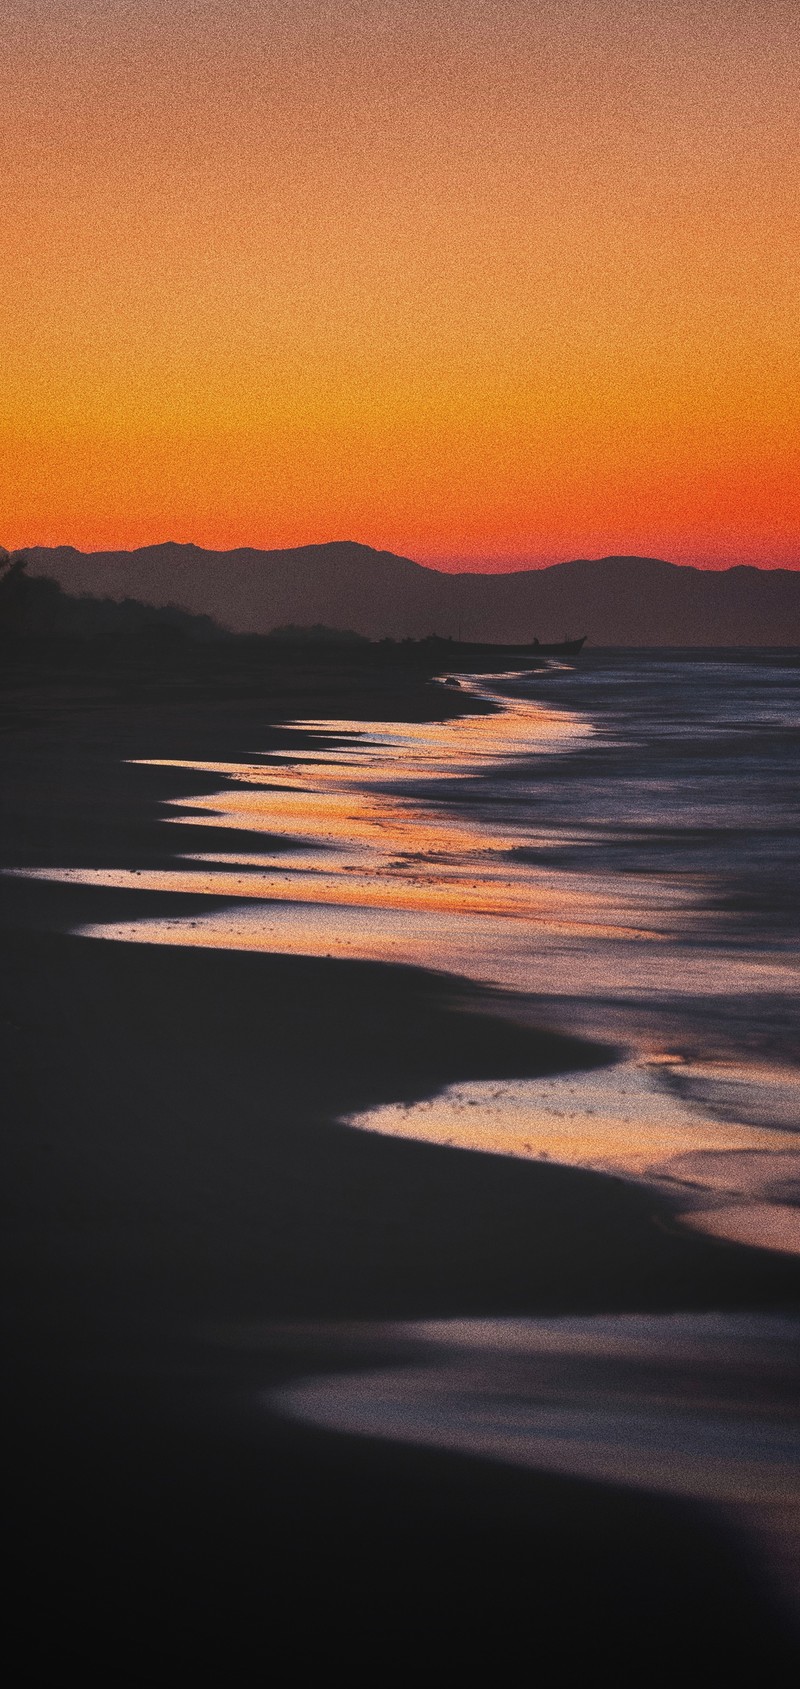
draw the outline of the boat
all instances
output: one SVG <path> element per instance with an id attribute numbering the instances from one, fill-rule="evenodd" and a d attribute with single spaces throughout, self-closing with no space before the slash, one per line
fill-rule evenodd
<path id="1" fill-rule="evenodd" d="M 451 661 L 464 658 L 500 661 L 504 663 L 532 661 L 547 657 L 569 657 L 578 655 L 586 642 L 588 636 L 584 635 L 574 639 L 557 642 L 541 642 L 537 639 L 525 644 L 505 644 L 486 642 L 467 642 L 437 635 L 431 635 L 419 642 L 419 646 Z"/>
<path id="2" fill-rule="evenodd" d="M 584 635 L 576 639 L 552 643 L 541 643 L 535 639 L 531 644 L 529 649 L 539 655 L 570 656 L 579 654 L 583 647 L 588 636 Z"/>

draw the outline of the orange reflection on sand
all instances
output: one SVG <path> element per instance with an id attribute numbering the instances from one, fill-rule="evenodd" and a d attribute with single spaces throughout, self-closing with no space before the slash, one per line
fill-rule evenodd
<path id="1" fill-rule="evenodd" d="M 517 828 L 470 818 L 432 792 L 437 781 L 466 778 L 479 770 L 571 744 L 592 732 L 587 724 L 573 715 L 512 698 L 497 713 L 464 716 L 442 723 L 397 724 L 332 721 L 295 723 L 305 734 L 319 734 L 322 744 L 299 748 L 296 758 L 236 764 L 198 761 L 169 764 L 217 775 L 235 783 L 208 797 L 173 800 L 173 824 L 195 823 L 204 811 L 217 827 L 264 831 L 290 842 L 301 857 L 288 867 L 285 848 L 270 862 L 268 851 L 256 859 L 216 854 L 186 857 L 198 867 L 183 879 L 178 872 L 135 876 L 141 888 L 341 905 L 353 908 L 442 912 L 457 916 L 482 915 L 545 923 L 556 933 L 656 939 L 660 933 L 641 924 L 620 896 L 612 911 L 589 882 L 571 884 L 567 911 L 563 881 L 516 866 L 508 857 L 520 840 Z M 463 688 L 490 701 L 492 694 L 479 677 Z M 129 879 L 92 876 L 94 883 L 127 887 Z M 246 880 L 228 872 L 235 866 L 251 866 Z M 417 783 L 421 795 L 409 798 L 406 788 Z"/>
<path id="2" fill-rule="evenodd" d="M 661 1178 L 696 1189 L 713 1190 L 720 1182 L 721 1165 L 729 1171 L 721 1186 L 727 1196 L 739 1189 L 747 1196 L 751 1187 L 731 1166 L 731 1153 L 748 1158 L 759 1152 L 783 1151 L 793 1171 L 800 1167 L 796 1135 L 731 1119 L 722 1120 L 676 1095 L 660 1080 L 659 1063 L 641 1062 L 535 1079 L 499 1083 L 473 1082 L 452 1086 L 431 1099 L 411 1104 L 389 1104 L 349 1118 L 348 1124 L 385 1135 L 449 1144 L 462 1148 L 614 1172 L 636 1177 L 646 1174 L 650 1183 L 657 1170 Z M 770 1153 L 770 1167 L 774 1179 L 774 1158 Z M 697 1158 L 705 1155 L 706 1170 Z"/>
<path id="3" fill-rule="evenodd" d="M 551 932 L 622 939 L 659 939 L 660 933 L 630 925 L 613 926 L 602 918 L 599 903 L 589 894 L 571 896 L 570 907 L 584 905 L 586 919 L 564 918 L 564 898 L 553 890 L 508 886 L 499 881 L 495 892 L 482 880 L 469 881 L 454 875 L 422 877 L 387 871 L 377 885 L 375 876 L 322 874 L 313 867 L 285 870 L 277 857 L 275 868 L 263 872 L 232 873 L 215 866 L 213 871 L 94 869 L 52 869 L 26 870 L 24 877 L 116 889 L 217 897 L 271 903 L 312 904 L 356 910 L 429 912 L 456 916 L 482 915 L 545 925 Z"/>
<path id="4" fill-rule="evenodd" d="M 734 1096 L 727 1064 L 695 1069 L 677 1059 L 624 1062 L 609 1067 L 537 1079 L 457 1084 L 422 1102 L 384 1105 L 347 1118 L 347 1125 L 385 1135 L 611 1173 L 669 1191 L 686 1225 L 710 1235 L 786 1253 L 800 1253 L 800 1211 L 795 1204 L 800 1181 L 800 1149 L 796 1129 L 797 1086 L 795 1069 L 737 1069 L 738 1097 Z M 768 1093 L 771 1125 L 755 1124 L 752 1117 Z"/>
<path id="5" fill-rule="evenodd" d="M 328 872 L 362 864 L 369 855 L 385 869 L 389 852 L 395 868 L 404 854 L 435 860 L 437 872 L 451 859 L 463 864 L 465 857 L 484 859 L 489 852 L 509 850 L 520 841 L 516 829 L 476 824 L 436 801 L 431 791 L 411 801 L 396 787 L 464 779 L 500 763 L 521 762 L 532 752 L 560 749 L 590 735 L 592 728 L 578 717 L 513 698 L 491 715 L 461 717 L 442 723 L 396 724 L 311 721 L 293 724 L 306 735 L 319 734 L 323 745 L 298 747 L 297 757 L 240 764 L 192 761 L 155 763 L 218 775 L 236 784 L 209 797 L 174 800 L 170 808 L 212 815 L 216 825 L 250 830 L 260 825 L 275 835 L 294 839 L 299 832 L 305 845 L 338 845 L 346 854 L 337 864 L 327 860 Z M 466 690 L 491 700 L 491 692 L 478 681 Z M 171 816 L 177 824 L 190 817 Z"/>

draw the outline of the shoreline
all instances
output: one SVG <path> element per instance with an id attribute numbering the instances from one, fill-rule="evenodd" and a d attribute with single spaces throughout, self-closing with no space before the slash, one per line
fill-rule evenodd
<path id="1" fill-rule="evenodd" d="M 605 1059 L 603 1048 L 505 1020 L 476 986 L 437 973 L 389 964 L 114 944 L 68 936 L 78 904 L 141 910 L 141 895 L 2 879 L 3 1061 L 15 1130 L 6 1141 L 6 1276 L 12 1289 L 5 1341 L 20 1489 L 15 1526 L 50 1568 L 39 1573 L 72 1630 L 68 1543 L 80 1542 L 73 1578 L 95 1580 L 121 1623 L 130 1591 L 109 1594 L 103 1542 L 124 1553 L 149 1626 L 170 1598 L 175 1557 L 186 1568 L 179 1607 L 200 1636 L 238 1616 L 250 1630 L 259 1623 L 268 1556 L 285 1554 L 272 1623 L 305 1563 L 314 1565 L 329 1622 L 355 1646 L 345 1607 L 352 1574 L 394 1625 L 410 1599 L 431 1615 L 424 1578 L 438 1576 L 442 1651 L 458 1614 L 483 1599 L 475 1646 L 491 1657 L 519 1642 L 531 1601 L 516 1613 L 507 1591 L 543 1582 L 538 1622 L 554 1641 L 566 1612 L 548 1556 L 565 1580 L 578 1543 L 583 1593 L 608 1648 L 631 1608 L 623 1580 L 633 1577 L 653 1624 L 673 1624 L 684 1651 L 701 1608 L 710 1552 L 721 1580 L 704 1625 L 709 1648 L 726 1599 L 738 1603 L 729 1657 L 791 1646 L 722 1527 L 696 1510 L 570 1480 L 485 1470 L 479 1460 L 370 1444 L 280 1425 L 254 1406 L 257 1389 L 319 1369 L 319 1337 L 300 1338 L 289 1357 L 275 1325 L 589 1312 L 796 1307 L 800 1302 L 800 1263 L 667 1229 L 658 1198 L 606 1176 L 380 1137 L 335 1124 L 338 1116 L 379 1102 L 425 1095 L 454 1080 L 528 1074 Z M 75 858 L 163 860 L 175 831 L 158 822 L 165 796 L 202 790 L 198 774 L 123 764 L 136 738 L 153 755 L 243 749 L 263 717 L 262 705 L 209 702 L 198 709 L 94 711 L 45 718 L 3 741 L 13 813 L 3 853 L 50 861 L 68 837 Z M 337 716 L 376 713 L 374 696 L 330 697 Z M 237 1330 L 271 1326 L 266 1351 L 237 1343 Z M 392 1597 L 379 1574 L 381 1556 L 399 1581 Z M 599 1577 L 608 1610 L 589 1595 Z M 277 716 L 266 725 L 275 745 L 281 732 Z"/>

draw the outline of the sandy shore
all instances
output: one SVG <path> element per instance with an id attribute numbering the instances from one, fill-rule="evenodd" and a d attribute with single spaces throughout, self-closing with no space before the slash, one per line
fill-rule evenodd
<path id="1" fill-rule="evenodd" d="M 165 1666 L 215 1646 L 234 1681 L 254 1644 L 295 1673 L 340 1655 L 359 1680 L 383 1670 L 368 1634 L 376 1621 L 392 1656 L 419 1673 L 474 1666 L 505 1675 L 519 1647 L 558 1657 L 551 1683 L 602 1655 L 618 1677 L 637 1682 L 636 1651 L 652 1644 L 674 1669 L 783 1666 L 793 1643 L 720 1526 L 686 1507 L 591 1484 L 303 1430 L 270 1418 L 259 1403 L 268 1384 L 347 1362 L 342 1323 L 487 1314 L 779 1307 L 800 1301 L 800 1263 L 676 1232 L 655 1196 L 608 1178 L 348 1131 L 336 1118 L 383 1101 L 420 1098 L 455 1080 L 544 1073 L 607 1059 L 603 1049 L 506 1021 L 476 988 L 431 972 L 366 963 L 117 945 L 69 936 L 76 923 L 123 919 L 143 898 L 95 888 L 0 880 L 3 1069 L 7 1103 L 4 1180 L 5 1335 L 16 1493 L 11 1525 L 23 1587 L 34 1587 L 53 1619 L 41 1648 L 123 1660 L 129 1648 L 147 1657 L 160 1624 Z M 280 743 L 280 716 L 377 716 L 382 699 L 364 683 L 336 690 L 320 679 L 303 698 L 104 698 L 29 691 L 14 698 L 2 749 L 9 814 L 2 851 L 6 865 L 166 863 L 171 832 L 158 821 L 165 796 L 203 790 L 198 774 L 124 765 L 124 756 L 229 757 Z M 386 715 L 460 707 L 417 683 L 391 682 Z"/>

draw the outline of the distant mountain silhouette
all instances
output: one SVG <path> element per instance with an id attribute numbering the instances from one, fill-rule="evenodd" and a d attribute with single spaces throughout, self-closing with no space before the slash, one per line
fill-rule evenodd
<path id="1" fill-rule="evenodd" d="M 316 624 L 349 629 L 370 637 L 417 638 L 437 633 L 467 640 L 555 640 L 586 633 L 593 645 L 800 645 L 800 572 L 738 566 L 722 571 L 703 571 L 652 558 L 616 557 L 566 562 L 543 569 L 504 574 L 447 575 L 402 557 L 350 541 L 288 549 L 261 551 L 245 548 L 219 553 L 187 544 L 168 543 L 128 552 L 83 553 L 72 548 L 29 548 L 24 554 L 31 574 L 52 576 L 70 593 L 120 600 L 131 597 L 151 605 L 172 605 L 212 617 L 233 631 L 265 633 L 279 626 Z"/>

